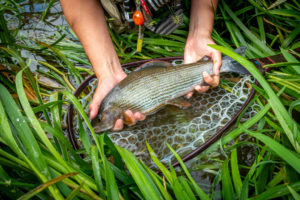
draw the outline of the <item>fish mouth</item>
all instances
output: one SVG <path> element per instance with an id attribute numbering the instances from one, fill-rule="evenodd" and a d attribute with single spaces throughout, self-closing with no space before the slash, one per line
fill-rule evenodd
<path id="1" fill-rule="evenodd" d="M 97 125 L 93 127 L 96 134 L 102 134 L 107 131 L 112 129 L 114 127 L 112 125 L 100 124 L 101 125 Z"/>

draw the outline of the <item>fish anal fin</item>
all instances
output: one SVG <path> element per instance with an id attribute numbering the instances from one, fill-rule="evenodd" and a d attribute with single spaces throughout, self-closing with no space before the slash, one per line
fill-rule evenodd
<path id="1" fill-rule="evenodd" d="M 186 108 L 192 105 L 188 102 L 181 99 L 171 99 L 173 100 L 169 100 L 166 104 L 175 106 L 181 108 Z"/>
<path id="2" fill-rule="evenodd" d="M 152 68 L 156 68 L 167 67 L 172 66 L 172 64 L 168 62 L 164 61 L 157 60 L 154 60 L 147 62 L 141 65 L 133 71 L 138 71 L 143 69 Z"/>

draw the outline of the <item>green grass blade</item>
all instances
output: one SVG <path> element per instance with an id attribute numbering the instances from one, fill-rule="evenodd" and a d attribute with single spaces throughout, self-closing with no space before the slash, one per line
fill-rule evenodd
<path id="1" fill-rule="evenodd" d="M 164 199 L 168 200 L 172 200 L 172 198 L 168 191 L 168 184 L 166 183 L 164 178 L 162 179 L 158 174 L 154 172 L 144 164 L 142 163 L 144 167 L 152 178 L 154 182 L 159 189 L 164 198 Z"/>
<path id="2" fill-rule="evenodd" d="M 265 56 L 275 55 L 275 52 L 267 46 L 248 29 L 241 21 L 232 11 L 229 7 L 225 2 L 226 1 L 222 1 L 223 4 L 222 4 L 224 8 L 229 15 L 239 27 L 245 34 L 248 38 L 249 39 L 255 44 L 264 52 L 265 52 Z"/>
<path id="3" fill-rule="evenodd" d="M 287 187 L 295 200 L 300 200 L 300 196 L 293 188 L 288 185 L 287 186 Z"/>
<path id="4" fill-rule="evenodd" d="M 28 118 L 31 123 L 37 134 L 46 146 L 50 151 L 58 160 L 62 160 L 62 159 L 59 154 L 56 150 L 52 144 L 49 140 L 46 134 L 42 128 L 33 111 L 28 101 L 23 87 L 22 74 L 22 70 L 17 74 L 16 79 L 16 86 L 18 95 L 22 106 Z"/>
<path id="5" fill-rule="evenodd" d="M 189 182 L 185 177 L 181 176 L 179 176 L 178 179 L 179 180 L 182 187 L 186 193 L 188 195 L 189 199 L 194 200 L 196 200 L 196 198 L 190 186 Z"/>
<path id="6" fill-rule="evenodd" d="M 260 14 L 258 17 L 257 15 L 257 20 L 260 36 L 260 37 L 263 43 L 266 43 L 266 36 L 263 22 L 263 18 Z M 256 13 L 258 13 L 258 11 L 259 10 L 255 9 Z"/>
<path id="7" fill-rule="evenodd" d="M 147 172 L 139 162 L 140 162 L 132 153 L 127 150 L 123 149 L 124 148 L 117 147 L 117 151 L 118 150 L 126 165 L 137 185 L 141 191 L 145 199 L 153 200 L 156 199 L 161 199 L 162 197 L 159 191 L 159 190 Z"/>
<path id="8" fill-rule="evenodd" d="M 232 41 L 236 47 L 240 47 L 240 45 L 232 29 L 232 24 L 229 22 L 228 17 L 225 12 L 223 8 L 221 7 L 220 6 L 220 10 L 224 19 L 225 23 L 226 26 L 230 34 Z"/>
<path id="9" fill-rule="evenodd" d="M 18 136 L 24 148 L 27 155 L 32 162 L 45 176 L 49 178 L 51 177 L 44 159 L 40 148 L 33 134 L 24 117 L 20 112 L 18 107 L 13 99 L 7 90 L 0 84 L 0 97 L 7 114 L 11 122 L 16 130 L 17 130 Z M 16 143 L 14 138 L 12 136 L 8 136 L 9 133 L 5 134 L 7 142 L 13 146 L 15 151 L 20 151 Z M 0 125 L 9 128 L 8 124 L 4 124 L 6 122 L 2 121 L 4 123 Z M 5 120 L 4 115 L 2 119 Z"/>
<path id="10" fill-rule="evenodd" d="M 96 147 L 94 146 L 92 146 L 91 151 L 91 157 L 93 170 L 96 184 L 97 184 L 99 196 L 100 195 L 104 200 L 105 196 L 104 189 L 102 181 L 102 179 L 100 171 L 100 167 L 99 162 L 100 162 L 98 154 L 98 151 Z"/>
<path id="11" fill-rule="evenodd" d="M 0 122 L 1 137 L 2 137 L 6 140 L 10 147 L 11 148 L 16 152 L 19 157 L 23 158 L 30 167 L 40 179 L 44 182 L 45 182 L 50 178 L 45 177 L 47 176 L 49 177 L 49 172 L 45 163 L 45 159 L 44 161 L 43 156 L 40 152 L 36 155 L 41 157 L 35 159 L 32 155 L 32 159 L 28 158 L 27 157 L 18 146 L 11 131 L 5 112 L 1 102 L 3 100 L 1 95 L 5 95 L 4 97 L 9 98 L 4 101 L 11 104 L 6 104 L 8 109 L 9 109 L 9 113 L 13 113 L 11 114 L 16 115 L 20 112 L 19 111 L 13 100 L 6 89 L 0 84 L 0 99 L 1 97 L 0 106 Z M 62 197 L 58 190 L 54 187 L 50 185 L 49 189 L 52 195 L 58 199 L 62 199 Z M 22 137 L 26 137 L 26 139 L 31 139 L 28 135 L 29 132 L 25 132 Z M 35 147 L 35 145 L 34 145 L 36 141 L 34 138 L 29 145 Z M 34 165 L 36 160 L 37 161 L 41 162 L 40 163 L 36 165 Z M 25 126 L 24 125 L 21 130 L 26 130 Z M 39 147 L 38 149 L 34 149 L 34 153 L 38 150 L 40 151 Z M 45 176 L 44 176 L 41 172 L 45 173 L 47 175 Z M 20 162 L 17 162 L 18 164 L 20 166 Z M 41 166 L 41 168 L 40 169 L 37 167 Z M 25 167 L 24 165 L 23 163 L 23 167 Z M 16 108 L 16 110 L 13 109 Z M 32 160 L 33 162 L 30 161 Z"/>
<path id="12" fill-rule="evenodd" d="M 94 130 L 87 115 L 84 110 L 77 98 L 71 93 L 68 91 L 63 91 L 62 94 L 66 96 L 73 104 L 74 106 L 77 110 L 83 119 L 90 131 L 92 135 L 94 141 L 97 147 L 99 152 L 101 153 L 100 143 L 99 142 L 96 135 Z"/>
<path id="13" fill-rule="evenodd" d="M 299 61 L 292 55 L 288 52 L 289 51 L 281 48 L 281 52 L 285 58 L 288 62 L 298 62 L 299 64 Z M 299 66 L 291 66 L 294 71 L 298 74 L 300 74 L 300 70 Z"/>
<path id="14" fill-rule="evenodd" d="M 285 174 L 284 170 L 285 169 L 281 168 L 278 173 L 277 171 L 275 176 L 273 176 L 272 181 L 271 179 L 267 185 L 269 187 L 273 187 L 277 185 L 281 182 L 283 181 Z"/>
<path id="15" fill-rule="evenodd" d="M 180 165 L 188 178 L 191 182 L 193 187 L 193 189 L 195 192 L 200 198 L 201 199 L 208 200 L 209 198 L 204 192 L 197 184 L 193 178 L 192 177 L 187 168 L 179 156 L 173 148 L 168 144 L 167 145 L 168 147 L 172 152 L 180 164 Z"/>
<path id="16" fill-rule="evenodd" d="M 67 196 L 66 200 L 70 200 L 77 199 L 75 197 L 80 193 L 80 189 L 82 188 L 85 183 L 86 182 L 82 182 L 80 185 Z"/>
<path id="17" fill-rule="evenodd" d="M 249 199 L 252 200 L 260 200 L 273 199 L 285 196 L 290 194 L 289 188 L 288 190 L 286 183 L 283 184 L 279 185 L 275 187 L 270 188 L 264 192 Z M 288 185 L 293 188 L 296 191 L 300 191 L 300 182 L 295 182 L 297 183 L 292 183 Z"/>
<path id="18" fill-rule="evenodd" d="M 294 62 L 290 61 L 288 62 L 283 62 L 271 64 L 264 65 L 264 68 L 277 67 L 281 67 L 290 66 L 294 65 L 299 67 L 300 66 L 300 62 Z"/>
<path id="19" fill-rule="evenodd" d="M 30 105 L 25 93 L 22 82 L 22 70 L 17 74 L 16 79 L 16 86 L 19 98 L 22 106 L 28 118 L 31 123 L 33 128 L 36 132 L 36 133 L 49 151 L 59 162 L 61 165 L 65 167 L 68 171 L 69 172 L 73 172 L 73 168 L 72 170 L 69 165 L 62 158 L 53 145 L 42 128 L 41 125 L 37 119 Z M 90 192 L 90 195 L 93 195 L 93 192 L 85 185 L 84 184 L 84 188 Z M 79 175 L 74 177 L 81 183 L 82 181 Z"/>
<path id="20" fill-rule="evenodd" d="M 113 156 L 114 162 L 115 162 L 114 165 L 118 168 L 123 171 L 125 171 L 124 165 L 122 161 L 122 159 L 118 151 L 115 146 L 115 145 L 111 140 L 105 133 L 104 136 L 104 141 L 107 146 L 110 150 Z"/>
<path id="21" fill-rule="evenodd" d="M 91 154 L 91 150 L 92 142 L 90 137 L 85 130 L 83 126 L 82 120 L 81 119 L 79 115 L 78 118 L 78 119 L 79 133 L 81 141 L 82 144 L 85 149 L 87 154 L 90 156 Z"/>
<path id="22" fill-rule="evenodd" d="M 152 148 L 147 141 L 146 144 L 147 147 L 151 158 L 155 164 L 161 171 L 163 174 L 167 179 L 172 186 L 174 180 L 173 179 L 171 174 L 165 166 L 160 162 Z"/>
<path id="23" fill-rule="evenodd" d="M 41 125 L 44 130 L 48 133 L 52 135 L 58 139 L 62 145 L 66 146 L 70 153 L 73 157 L 78 165 L 79 165 L 83 168 L 85 168 L 89 167 L 89 164 L 88 164 L 81 159 L 76 153 L 69 140 L 67 139 L 66 138 L 61 131 L 54 128 L 47 123 L 43 122 L 40 122 Z"/>
<path id="24" fill-rule="evenodd" d="M 293 40 L 297 39 L 297 37 L 300 33 L 300 26 L 297 26 L 285 39 L 282 43 L 282 47 L 284 48 L 288 48 L 288 47 L 292 42 Z"/>
<path id="25" fill-rule="evenodd" d="M 288 113 L 284 106 L 281 102 L 277 95 L 275 93 L 259 71 L 252 62 L 249 61 L 243 57 L 223 47 L 215 45 L 208 45 L 222 52 L 231 57 L 237 61 L 245 67 L 256 79 L 264 89 L 269 97 L 268 100 L 269 101 L 280 124 L 284 130 L 289 140 L 297 152 L 300 152 L 300 148 L 299 144 L 294 136 L 293 132 L 297 126 L 295 122 Z"/>
<path id="26" fill-rule="evenodd" d="M 51 108 L 51 107 L 59 104 L 66 103 L 66 101 L 60 100 L 56 101 L 52 101 L 39 106 L 37 106 L 33 108 L 32 109 L 34 113 L 37 113 L 42 111 L 46 108 Z"/>
<path id="27" fill-rule="evenodd" d="M 104 168 L 104 172 L 106 184 L 106 187 L 108 199 L 112 199 L 115 200 L 120 199 L 119 192 L 119 191 L 114 174 L 112 169 L 109 164 L 109 162 L 106 157 L 104 153 L 104 135 L 101 135 L 99 138 L 100 141 L 99 142 L 101 146 L 100 147 L 100 153 Z"/>
<path id="28" fill-rule="evenodd" d="M 76 82 L 79 86 L 80 84 L 83 79 L 79 72 L 74 66 L 67 58 L 63 53 L 56 48 L 52 46 L 45 43 L 40 43 L 44 46 L 48 48 L 58 55 L 65 64 L 66 66 L 69 70 L 71 74 L 76 81 Z"/>
<path id="29" fill-rule="evenodd" d="M 242 187 L 242 181 L 240 175 L 238 163 L 237 150 L 238 149 L 234 149 L 231 153 L 231 162 L 230 160 L 231 166 L 231 170 L 233 182 L 237 196 L 240 196 L 241 191 Z"/>
<path id="30" fill-rule="evenodd" d="M 300 158 L 293 153 L 293 152 L 286 148 L 285 147 L 269 137 L 259 133 L 248 130 L 245 130 L 248 134 L 256 138 L 267 145 L 272 151 L 276 153 L 279 157 L 285 161 L 299 173 L 300 173 L 300 168 L 297 166 L 300 166 Z"/>
<path id="31" fill-rule="evenodd" d="M 228 158 L 226 158 L 223 164 L 222 169 L 221 175 L 222 179 L 222 199 L 229 200 L 235 199 L 235 195 L 234 193 L 233 186 L 229 172 L 228 163 Z"/>
<path id="32" fill-rule="evenodd" d="M 182 186 L 179 180 L 180 179 L 176 179 L 174 182 L 173 186 L 176 199 L 181 200 L 191 199 L 191 198 L 186 192 Z"/>
<path id="33" fill-rule="evenodd" d="M 76 175 L 78 173 L 70 173 L 68 174 L 62 175 L 51 180 L 50 180 L 47 182 L 41 185 L 40 185 L 32 190 L 25 194 L 19 198 L 17 199 L 20 200 L 27 200 L 31 198 L 37 194 L 38 193 L 42 191 L 52 185 L 60 181 L 61 181 L 66 178 Z M 53 197 L 56 198 L 58 197 Z"/>
<path id="34" fill-rule="evenodd" d="M 43 105 L 43 101 L 38 89 L 38 86 L 34 80 L 34 78 L 28 66 L 24 60 L 19 54 L 18 52 L 13 49 L 6 48 L 4 47 L 0 47 L 2 49 L 6 52 L 11 56 L 16 59 L 18 63 L 24 71 L 29 80 L 30 83 L 37 97 L 40 104 Z M 42 111 L 48 123 L 51 124 L 50 119 L 48 115 L 48 113 L 46 109 Z M 31 63 L 31 60 L 30 61 Z"/>

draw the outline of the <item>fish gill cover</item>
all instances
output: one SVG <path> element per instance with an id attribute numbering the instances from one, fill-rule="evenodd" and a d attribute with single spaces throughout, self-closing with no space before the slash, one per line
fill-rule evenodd
<path id="1" fill-rule="evenodd" d="M 158 158 L 165 164 L 174 160 L 174 156 L 170 151 L 166 143 L 170 144 L 179 154 L 180 156 L 184 156 L 191 152 L 204 143 L 214 135 L 230 121 L 233 117 L 242 107 L 246 101 L 251 91 L 251 84 L 255 81 L 250 75 L 240 75 L 236 76 L 236 74 L 227 73 L 222 75 L 220 87 L 214 88 L 202 94 L 195 94 L 188 102 L 192 104 L 188 109 L 182 109 L 168 105 L 156 113 L 147 117 L 145 121 L 139 122 L 135 125 L 130 127 L 126 126 L 122 131 L 116 132 L 108 131 L 108 135 L 114 143 L 131 151 L 139 158 L 143 160 L 149 167 L 154 167 L 154 163 L 150 158 L 149 154 L 146 148 L 147 141 L 157 154 Z M 86 112 L 88 112 L 88 107 L 93 95 L 97 84 L 97 80 L 93 79 L 85 90 L 86 96 L 80 100 L 82 105 L 86 105 Z M 255 114 L 259 105 L 254 102 L 241 119 L 245 121 Z M 76 124 L 77 116 L 74 119 L 74 124 Z M 78 129 L 77 125 L 74 129 Z M 76 133 L 79 131 L 73 131 Z"/>

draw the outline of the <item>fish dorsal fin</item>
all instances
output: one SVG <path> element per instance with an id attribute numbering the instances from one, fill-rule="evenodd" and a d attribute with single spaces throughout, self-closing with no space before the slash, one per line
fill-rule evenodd
<path id="1" fill-rule="evenodd" d="M 138 71 L 143 69 L 152 68 L 156 68 L 167 67 L 172 66 L 172 64 L 168 62 L 164 61 L 157 60 L 154 60 L 147 62 L 141 65 L 133 71 Z"/>

